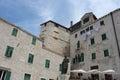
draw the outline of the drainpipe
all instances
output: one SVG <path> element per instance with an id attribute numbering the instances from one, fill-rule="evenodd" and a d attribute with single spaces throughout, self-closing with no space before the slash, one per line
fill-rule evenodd
<path id="1" fill-rule="evenodd" d="M 118 39 L 116 30 L 114 21 L 112 12 L 110 13 L 113 25 L 114 33 L 115 33 L 115 37 L 116 41 L 119 54 L 119 58 L 120 56 L 120 49 Z"/>

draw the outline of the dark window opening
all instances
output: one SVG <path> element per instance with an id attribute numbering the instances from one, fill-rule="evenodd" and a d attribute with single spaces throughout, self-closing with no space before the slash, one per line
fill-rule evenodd
<path id="1" fill-rule="evenodd" d="M 88 17 L 84 19 L 83 22 L 84 24 L 88 22 L 89 21 L 89 17 Z"/>

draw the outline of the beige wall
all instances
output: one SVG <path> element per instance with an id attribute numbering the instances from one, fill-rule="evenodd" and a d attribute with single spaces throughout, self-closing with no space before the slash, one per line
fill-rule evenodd
<path id="1" fill-rule="evenodd" d="M 64 28 L 60 27 L 62 26 L 57 25 L 57 28 L 54 23 L 50 22 L 48 22 L 45 27 L 45 25 L 42 25 L 41 32 L 41 36 L 39 36 L 43 39 L 44 37 L 44 47 L 53 51 L 61 55 L 63 55 L 65 52 L 65 48 L 65 47 L 69 48 L 69 44 L 70 32 Z M 70 52 L 66 52 L 67 53 L 68 53 Z"/>
<path id="2" fill-rule="evenodd" d="M 42 42 L 37 37 L 36 45 L 32 45 L 32 38 L 33 36 L 23 31 L 16 27 L 18 29 L 18 33 L 16 37 L 11 35 L 12 31 L 12 30 L 15 26 L 9 24 L 0 19 L 0 38 L 1 36 L 0 43 L 0 67 L 2 67 L 7 68 L 11 70 L 11 80 L 23 80 L 24 78 L 24 74 L 26 73 L 31 74 L 31 80 L 39 80 L 43 77 L 47 79 L 56 79 L 59 75 L 60 73 L 59 68 L 59 64 L 61 64 L 63 59 L 63 57 L 58 55 L 55 53 L 49 51 L 42 48 Z M 9 58 L 5 57 L 5 53 L 7 45 L 14 47 L 14 50 L 11 58 Z M 34 57 L 33 64 L 30 64 L 26 61 L 28 61 L 28 57 L 29 53 L 35 54 L 34 55 Z M 45 60 L 48 59 L 50 60 L 50 67 L 49 69 L 45 68 Z"/>
<path id="3" fill-rule="evenodd" d="M 120 58 L 119 59 L 118 52 L 115 38 L 114 29 L 113 31 L 113 26 L 112 22 L 111 17 L 110 15 L 107 15 L 103 17 L 98 20 L 92 24 L 89 25 L 85 27 L 80 29 L 80 30 L 73 32 L 70 37 L 70 47 L 71 61 L 75 56 L 77 54 L 81 54 L 79 53 L 84 52 L 85 59 L 84 62 L 77 63 L 72 65 L 72 69 L 79 69 L 81 68 L 87 71 L 90 70 L 90 67 L 96 65 L 100 66 L 99 67 L 98 71 L 99 70 L 101 71 L 109 69 L 113 69 L 119 73 L 120 73 L 119 68 L 120 70 L 120 66 L 119 62 Z M 91 27 L 89 26 L 93 26 L 93 30 L 91 35 L 86 38 L 88 39 L 84 40 L 83 39 L 83 38 L 80 33 L 80 31 L 84 30 L 88 27 Z M 106 57 L 104 57 L 104 50 L 107 49 L 108 49 L 110 54 L 110 56 Z M 107 37 L 107 40 L 103 41 L 102 42 L 102 37 L 100 36 L 104 33 L 106 33 Z M 76 50 L 77 48 L 77 41 L 80 40 L 81 47 L 80 50 Z M 96 54 L 96 59 L 94 60 L 92 60 L 91 55 L 94 51 Z M 90 40 L 92 38 L 94 38 L 95 42 L 95 44 L 93 45 L 91 45 Z M 104 26 L 100 26 L 100 21 L 103 20 L 104 20 L 105 25 Z M 96 26 L 97 27 L 100 27 L 100 30 L 99 31 L 95 31 Z M 116 17 L 118 17 L 118 12 L 115 17 L 115 19 L 119 19 Z M 75 34 L 79 35 L 77 36 L 79 37 L 75 38 Z M 120 10 L 119 12 L 119 17 L 120 15 Z M 120 20 L 117 20 L 119 21 L 120 21 Z M 118 27 L 118 24 L 117 25 Z"/>

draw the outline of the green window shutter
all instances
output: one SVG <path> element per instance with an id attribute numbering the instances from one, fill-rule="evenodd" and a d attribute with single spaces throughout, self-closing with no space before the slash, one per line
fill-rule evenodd
<path id="1" fill-rule="evenodd" d="M 104 49 L 104 57 L 105 57 L 109 56 L 109 52 L 107 48 L 105 51 Z"/>
<path id="2" fill-rule="evenodd" d="M 33 63 L 34 55 L 33 54 L 29 54 L 28 63 L 32 63 L 31 64 Z"/>
<path id="3" fill-rule="evenodd" d="M 81 48 L 80 47 L 80 41 L 78 41 L 77 44 L 77 49 Z"/>
<path id="4" fill-rule="evenodd" d="M 46 60 L 45 67 L 48 68 L 50 67 L 50 60 Z"/>
<path id="5" fill-rule="evenodd" d="M 95 42 L 93 37 L 91 40 L 91 44 L 92 46 Z"/>
<path id="6" fill-rule="evenodd" d="M 105 33 L 103 34 L 102 35 L 102 40 L 106 40 L 107 38 Z"/>
<path id="7" fill-rule="evenodd" d="M 5 80 L 10 80 L 11 74 L 11 72 L 9 71 L 6 72 Z"/>
<path id="8" fill-rule="evenodd" d="M 25 74 L 24 76 L 24 80 L 30 80 L 31 75 L 29 74 Z"/>
<path id="9" fill-rule="evenodd" d="M 100 21 L 100 25 L 103 26 L 101 25 L 105 25 L 104 21 Z"/>
<path id="10" fill-rule="evenodd" d="M 78 62 L 81 62 L 81 57 L 79 53 L 78 56 Z"/>
<path id="11" fill-rule="evenodd" d="M 37 38 L 33 37 L 32 42 L 33 45 L 36 45 L 36 39 Z"/>
<path id="12" fill-rule="evenodd" d="M 5 54 L 6 57 L 11 57 L 13 52 L 14 48 L 10 46 L 7 46 Z"/>
<path id="13" fill-rule="evenodd" d="M 13 36 L 17 36 L 17 34 L 18 30 L 15 28 L 13 28 L 12 34 Z"/>
<path id="14" fill-rule="evenodd" d="M 76 54 L 75 57 L 75 62 L 78 62 L 78 59 Z"/>
<path id="15" fill-rule="evenodd" d="M 96 53 L 92 53 L 92 59 L 96 59 Z"/>
<path id="16" fill-rule="evenodd" d="M 41 80 L 47 80 L 45 78 L 41 78 Z"/>
<path id="17" fill-rule="evenodd" d="M 83 63 L 84 59 L 84 53 L 81 53 L 81 60 Z"/>
<path id="18" fill-rule="evenodd" d="M 62 64 L 60 64 L 59 67 L 59 71 L 62 71 Z"/>

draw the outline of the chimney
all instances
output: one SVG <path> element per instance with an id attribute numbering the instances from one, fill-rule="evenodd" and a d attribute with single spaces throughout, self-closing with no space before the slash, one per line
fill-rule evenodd
<path id="1" fill-rule="evenodd" d="M 73 24 L 73 21 L 70 21 L 70 28 Z"/>

